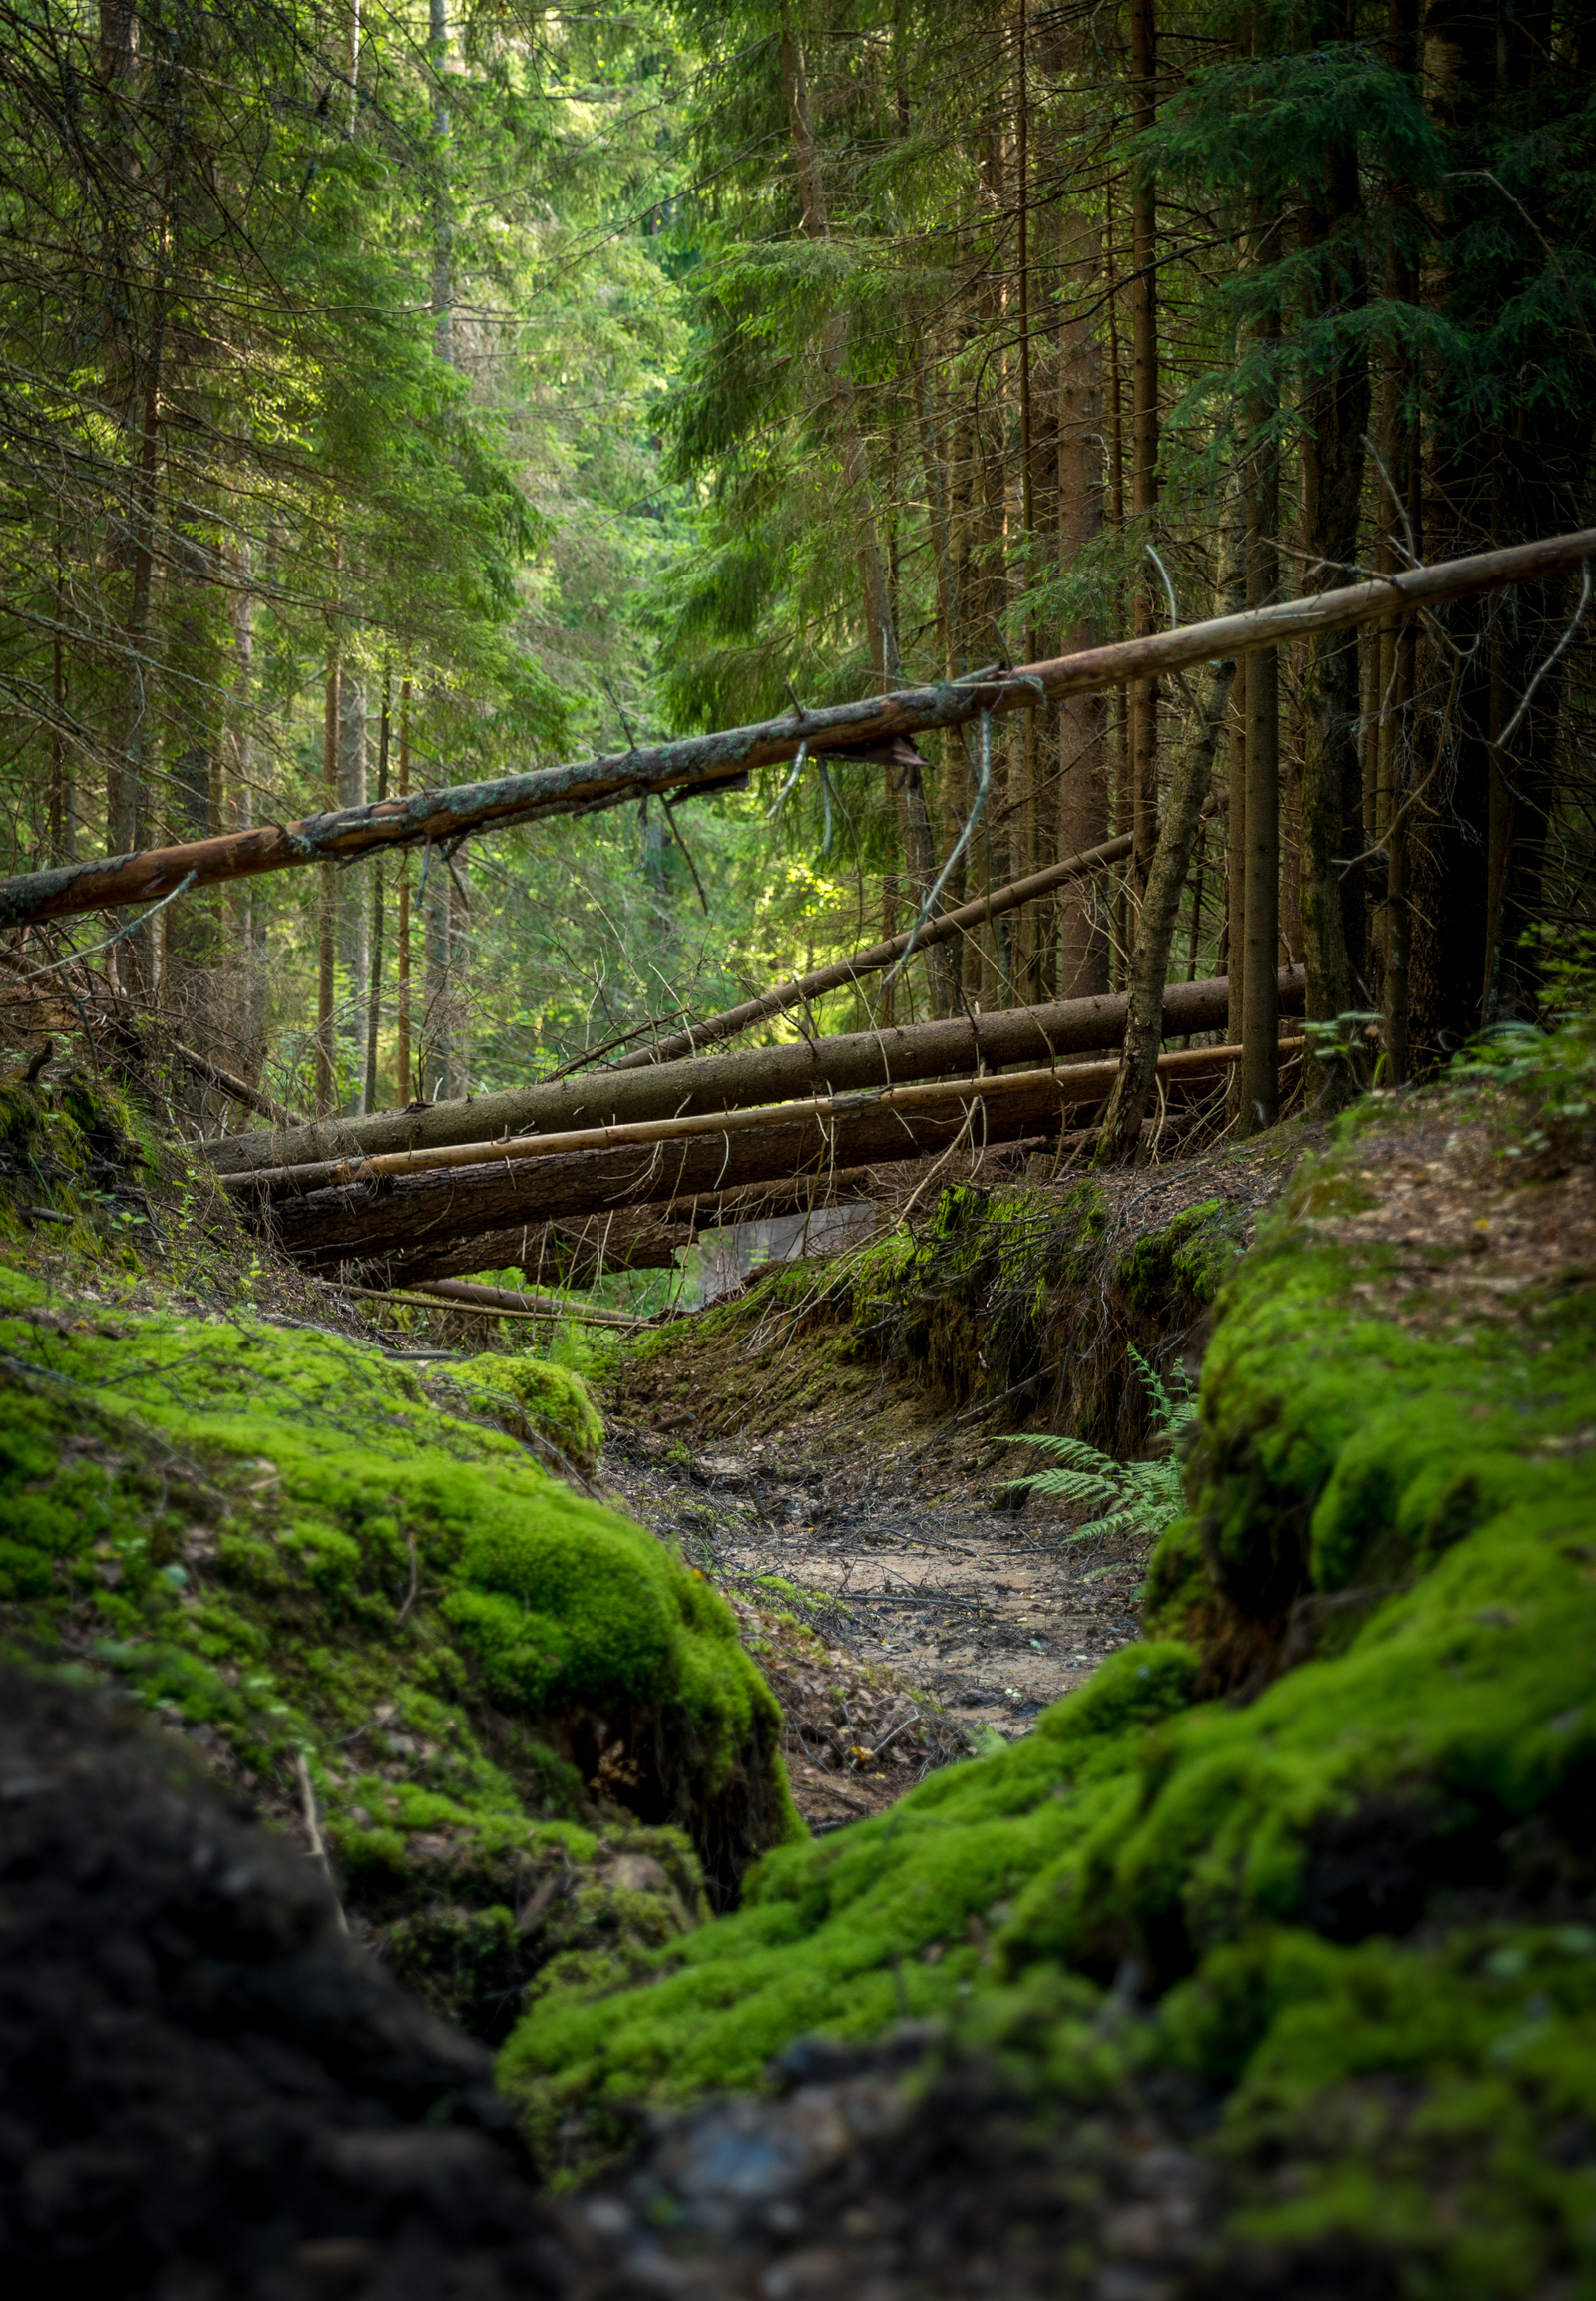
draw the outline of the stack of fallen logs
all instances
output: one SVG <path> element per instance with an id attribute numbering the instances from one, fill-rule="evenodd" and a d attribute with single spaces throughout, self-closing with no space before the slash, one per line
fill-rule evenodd
<path id="1" fill-rule="evenodd" d="M 1052 1141 L 1107 1100 L 1125 1027 L 1125 998 L 1111 995 L 572 1076 L 522 1090 L 222 1138 L 209 1153 L 239 1211 L 270 1226 L 282 1247 L 305 1266 L 367 1285 L 415 1285 L 512 1262 L 529 1270 L 549 1252 L 551 1229 L 584 1217 L 587 1270 L 669 1261 L 673 1244 L 718 1221 L 754 1188 L 783 1197 L 790 1211 L 869 1195 L 868 1176 L 880 1164 L 943 1158 L 953 1181 L 992 1145 Z M 1160 1091 L 1174 1106 L 1211 1098 L 1240 1050 L 1211 1044 L 1169 1051 L 1160 1058 Z M 1166 987 L 1162 1025 L 1166 1041 L 1223 1030 L 1228 983 L 1223 978 Z M 1302 969 L 1281 970 L 1281 1011 L 1302 1011 Z M 567 1285 L 583 1248 L 549 1258 Z M 619 1226 L 612 1253 L 603 1234 Z"/>

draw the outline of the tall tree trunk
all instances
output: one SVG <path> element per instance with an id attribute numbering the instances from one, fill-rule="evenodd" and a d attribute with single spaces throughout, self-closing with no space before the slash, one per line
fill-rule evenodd
<path id="1" fill-rule="evenodd" d="M 900 656 L 866 447 L 849 361 L 847 312 L 832 310 L 822 324 L 820 355 L 829 390 L 831 414 L 855 525 L 865 622 L 876 676 L 884 691 L 900 682 Z M 788 20 L 782 30 L 782 65 L 804 232 L 813 241 L 829 239 L 830 227 L 819 152 L 811 120 L 806 72 L 802 50 Z M 922 896 L 936 875 L 935 846 L 924 784 L 918 767 L 886 770 L 890 790 L 896 774 L 907 860 Z"/>
<path id="2" fill-rule="evenodd" d="M 1163 1030 L 1165 985 L 1180 904 L 1212 778 L 1214 755 L 1227 719 L 1235 664 L 1228 660 L 1205 665 L 1198 678 L 1196 704 L 1187 724 L 1172 778 L 1152 867 L 1143 899 L 1130 972 L 1127 1024 L 1119 1073 L 1100 1124 L 1095 1164 L 1121 1161 L 1136 1148 L 1155 1076 Z M 1220 550 L 1215 615 L 1240 611 L 1244 594 L 1244 532 L 1239 506 L 1227 513 Z"/>
<path id="3" fill-rule="evenodd" d="M 1126 515 L 1123 395 L 1118 322 L 1118 285 L 1115 274 L 1114 211 L 1110 197 L 1105 224 L 1106 287 L 1110 351 L 1109 432 L 1109 466 L 1113 523 L 1122 538 Z M 1132 833 L 1133 807 L 1131 792 L 1131 688 L 1121 686 L 1111 694 L 1114 833 L 1120 837 Z M 1129 886 L 1134 870 L 1120 883 L 1113 905 L 1109 961 L 1111 986 L 1122 987 L 1130 941 Z M 1123 621 L 1116 611 L 1114 638 L 1123 638 Z"/>
<path id="4" fill-rule="evenodd" d="M 315 1098 L 318 1115 L 329 1115 L 334 1108 L 335 1058 L 337 866 L 325 863 L 320 866 L 318 917 L 318 1011 L 315 1060 Z M 337 806 L 340 679 L 338 656 L 334 648 L 329 654 L 324 693 L 323 761 L 323 804 L 329 810 Z"/>
<path id="5" fill-rule="evenodd" d="M 1150 176 L 1139 179 L 1132 192 L 1133 436 L 1134 440 L 1133 511 L 1149 525 L 1157 504 L 1159 432 L 1155 187 Z M 1157 681 L 1146 680 L 1132 686 L 1130 730 L 1133 832 L 1135 839 L 1133 878 L 1138 898 L 1144 893 L 1157 839 L 1158 787 Z M 1155 0 L 1130 0 L 1132 126 L 1138 135 L 1149 133 L 1155 124 L 1157 62 Z M 1145 635 L 1155 627 L 1150 572 L 1143 569 L 1132 585 L 1133 635 Z"/>
<path id="6" fill-rule="evenodd" d="M 1245 676 L 1246 730 L 1242 836 L 1245 841 L 1243 868 L 1241 1044 L 1244 1048 L 1237 1091 L 1239 1130 L 1244 1136 L 1275 1123 L 1279 1106 L 1277 980 L 1280 895 L 1279 650 L 1274 647 L 1249 656 Z M 1280 456 L 1276 429 L 1278 405 L 1272 362 L 1280 325 L 1278 309 L 1271 304 L 1261 316 L 1254 348 L 1265 360 L 1261 382 L 1250 397 L 1246 420 L 1251 436 L 1246 479 L 1246 603 L 1249 609 L 1274 604 L 1279 594 Z M 1278 219 L 1254 210 L 1253 259 L 1263 268 L 1276 262 L 1279 245 Z"/>
<path id="7" fill-rule="evenodd" d="M 1362 770 L 1357 733 L 1360 707 L 1357 633 L 1318 634 L 1308 640 L 1300 833 L 1301 918 L 1309 1019 L 1330 1020 L 1359 1004 L 1365 901 L 1362 867 L 1347 867 L 1364 849 Z M 1371 392 L 1363 337 L 1343 327 L 1326 353 L 1310 394 L 1311 425 L 1304 443 L 1304 544 L 1308 554 L 1306 590 L 1333 590 L 1354 579 Z M 1303 251 L 1317 254 L 1310 276 L 1311 318 L 1323 328 L 1360 309 L 1365 300 L 1362 258 L 1351 228 L 1359 208 L 1357 156 L 1352 146 L 1332 146 L 1300 211 Z M 1320 1103 L 1342 1099 L 1357 1083 L 1341 1063 L 1315 1065 Z"/>
<path id="8" fill-rule="evenodd" d="M 421 1036 L 424 1097 L 430 1101 L 448 1100 L 451 1031 L 450 931 L 449 879 L 441 852 L 436 847 L 431 851 L 420 901 L 423 917 L 424 955 L 424 998 Z"/>
<path id="9" fill-rule="evenodd" d="M 1232 1044 L 1242 1044 L 1245 1012 L 1247 676 L 1250 662 L 1244 657 L 1238 661 L 1227 725 L 1227 803 L 1224 822 L 1225 912 L 1221 968 L 1228 980 L 1227 1040 Z M 1232 1072 L 1226 1099 L 1227 1118 L 1238 1119 L 1242 1109 L 1240 1064 Z"/>
<path id="10" fill-rule="evenodd" d="M 1030 598 L 1040 578 L 1037 450 L 1038 432 L 1048 425 L 1037 421 L 1032 332 L 1032 274 L 1036 242 L 1030 210 L 1030 123 L 1027 0 L 1020 0 L 1013 17 L 1016 70 L 1015 134 L 1014 138 L 1017 271 L 1014 364 L 1019 436 L 1019 562 L 1026 598 L 1024 645 L 1028 661 L 1040 656 L 1039 628 Z M 1049 713 L 1026 711 L 1012 771 L 1017 780 L 1016 805 L 1009 810 L 1009 860 L 1015 875 L 1029 875 L 1046 859 L 1043 820 L 1047 797 Z M 1031 1004 L 1040 994 L 1042 926 L 1051 906 L 1026 906 L 1007 921 L 1010 1001 Z"/>
<path id="11" fill-rule="evenodd" d="M 1391 618 L 1379 627 L 1375 806 L 1367 844 L 1385 849 L 1386 865 L 1380 936 L 1381 998 L 1387 1086 L 1402 1087 L 1409 1076 L 1410 954 L 1411 932 L 1408 856 L 1416 637 L 1414 618 Z M 1386 574 L 1423 554 L 1420 442 L 1407 344 L 1398 336 L 1385 345 L 1380 410 L 1382 462 L 1377 570 Z M 1393 70 L 1415 81 L 1419 62 L 1419 0 L 1388 0 L 1387 55 Z M 1417 305 L 1420 284 L 1398 240 L 1401 215 L 1394 212 L 1389 293 L 1394 304 Z M 1395 186 L 1387 192 L 1395 210 L 1401 195 Z"/>
<path id="12" fill-rule="evenodd" d="M 245 544 L 237 555 L 229 607 L 232 636 L 232 675 L 222 815 L 226 828 L 245 831 L 253 822 L 253 771 L 252 715 L 254 706 L 253 603 L 249 547 Z M 229 889 L 224 919 L 232 959 L 227 1007 L 231 1063 L 248 1082 L 258 1079 L 263 1055 L 263 976 L 256 945 L 256 912 L 252 883 L 246 880 Z"/>
<path id="13" fill-rule="evenodd" d="M 361 1111 L 367 1116 L 378 1107 L 378 1055 L 381 1018 L 384 924 L 384 882 L 381 860 L 374 861 L 371 873 L 371 907 L 365 1059 Z M 378 758 L 378 804 L 388 797 L 390 722 L 390 678 L 385 668 L 379 727 Z"/>
<path id="14" fill-rule="evenodd" d="M 443 76 L 447 67 L 449 43 L 446 0 L 429 0 L 429 65 L 433 80 L 433 125 L 435 182 L 433 200 L 433 257 L 430 300 L 437 353 L 447 363 L 454 364 L 453 309 L 453 236 L 451 188 L 449 183 L 451 123 Z"/>
<path id="15" fill-rule="evenodd" d="M 1491 760 L 1489 659 L 1480 602 L 1463 600 L 1439 611 L 1416 635 L 1411 723 L 1413 742 L 1405 816 L 1406 911 L 1409 921 L 1408 1062 L 1414 1076 L 1447 1057 L 1478 1024 L 1482 949 L 1487 935 Z M 1473 121 L 1497 74 L 1497 14 L 1431 5 L 1423 18 L 1422 82 L 1427 109 L 1449 146 L 1452 168 L 1441 195 L 1441 261 L 1425 279 L 1425 298 L 1445 310 L 1456 292 L 1443 257 L 1473 227 L 1498 228 L 1501 201 L 1467 177 Z M 1490 479 L 1485 443 L 1472 397 L 1444 395 L 1425 426 L 1427 465 L 1422 480 L 1425 555 L 1436 559 L 1479 548 L 1490 528 Z"/>
<path id="16" fill-rule="evenodd" d="M 1060 553 L 1066 574 L 1100 535 L 1103 520 L 1102 355 L 1094 313 L 1103 285 L 1102 230 L 1084 217 L 1071 217 L 1066 226 L 1065 273 L 1071 310 L 1063 325 L 1058 374 L 1058 497 Z M 1059 709 L 1059 785 L 1057 851 L 1062 856 L 1095 846 L 1108 836 L 1107 697 L 1098 695 L 1067 700 Z M 1107 992 L 1109 981 L 1109 941 L 1091 890 L 1067 893 L 1060 907 L 1058 993 L 1065 997 Z M 1084 617 L 1063 632 L 1060 647 L 1066 652 L 1098 645 L 1108 635 L 1095 618 Z"/>
<path id="17" fill-rule="evenodd" d="M 338 1034 L 342 1050 L 346 1109 L 357 1114 L 362 1104 L 364 1022 L 367 1002 L 367 964 L 368 943 L 367 894 L 363 874 L 351 871 L 341 875 L 338 887 L 337 945 L 341 995 Z M 341 808 L 363 806 L 367 803 L 367 720 L 364 682 L 352 667 L 345 667 L 340 675 L 338 715 L 337 805 Z"/>
<path id="18" fill-rule="evenodd" d="M 403 1107 L 415 1094 L 412 1060 L 410 858 L 406 856 L 400 859 L 396 930 L 396 1043 L 397 1103 Z M 401 798 L 408 796 L 410 783 L 409 739 L 411 682 L 407 677 L 401 680 L 398 793 Z"/>

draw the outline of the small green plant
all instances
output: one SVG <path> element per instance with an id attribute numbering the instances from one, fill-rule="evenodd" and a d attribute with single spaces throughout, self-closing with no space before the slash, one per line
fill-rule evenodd
<path id="1" fill-rule="evenodd" d="M 1175 1369 L 1170 1387 L 1132 1343 L 1128 1352 L 1151 1398 L 1157 1451 L 1150 1458 L 1123 1464 L 1080 1439 L 1051 1433 L 1011 1436 L 1002 1442 L 1033 1446 L 1055 1457 L 1052 1466 L 1017 1481 L 1022 1487 L 1099 1512 L 1067 1538 L 1073 1541 L 1121 1535 L 1155 1537 L 1184 1513 L 1181 1466 L 1184 1439 L 1198 1412 L 1196 1393 L 1183 1370 Z"/>

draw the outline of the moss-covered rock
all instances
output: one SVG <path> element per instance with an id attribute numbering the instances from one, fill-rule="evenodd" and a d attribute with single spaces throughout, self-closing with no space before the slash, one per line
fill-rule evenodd
<path id="1" fill-rule="evenodd" d="M 778 1753 L 779 1714 L 717 1593 L 648 1532 L 550 1475 L 500 1420 L 591 1461 L 598 1422 L 580 1382 L 556 1369 L 497 1358 L 452 1369 L 443 1402 L 372 1346 L 250 1319 L 132 1314 L 80 1296 L 63 1304 L 27 1274 L 0 1270 L 0 1629 L 11 1649 L 116 1676 L 184 1728 L 269 1809 L 295 1820 L 312 1796 L 354 1908 L 440 2001 L 503 2031 L 528 1980 L 554 1957 L 619 1938 L 651 1946 L 697 1921 L 701 1875 L 723 1900 L 752 1856 L 798 1830 Z M 652 1862 L 661 1888 L 614 1886 L 615 1863 Z M 606 1894 L 607 1919 L 582 1899 Z"/>

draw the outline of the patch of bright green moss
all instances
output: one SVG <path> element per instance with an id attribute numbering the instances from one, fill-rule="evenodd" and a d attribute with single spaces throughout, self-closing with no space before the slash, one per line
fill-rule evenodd
<path id="1" fill-rule="evenodd" d="M 574 1823 L 636 1816 L 695 1834 L 723 1890 L 744 1861 L 798 1827 L 778 1755 L 779 1714 L 717 1593 L 646 1531 L 553 1478 L 512 1434 L 440 1408 L 409 1370 L 354 1342 L 243 1319 L 108 1316 L 86 1301 L 58 1312 L 35 1280 L 0 1270 L 0 1635 L 32 1657 L 89 1659 L 198 1734 L 224 1770 L 283 1811 L 298 1807 L 302 1757 L 356 1906 L 384 1926 L 423 1906 L 470 1910 L 526 1900 L 528 1875 L 572 1858 Z M 573 1376 L 498 1358 L 466 1367 L 463 1402 L 502 1398 L 520 1415 L 553 1409 L 588 1443 L 598 1422 Z"/>
<path id="2" fill-rule="evenodd" d="M 768 1857 L 740 1912 L 666 1954 L 646 1987 L 550 1992 L 508 2044 L 503 2072 L 536 2122 L 584 2114 L 601 2143 L 613 2099 L 754 2082 L 768 2057 L 812 2027 L 868 2037 L 909 2011 L 980 2026 L 1061 1991 L 1069 2008 L 1053 2067 L 1086 2050 L 1091 1996 L 1127 1973 L 1168 2007 L 1169 2033 L 1144 2025 L 1136 2052 L 1198 2064 L 1210 2084 L 1299 2069 L 1298 2132 L 1358 2081 L 1310 2065 L 1303 2006 L 1332 1974 L 1356 2006 L 1382 1973 L 1411 1975 L 1436 2057 L 1446 2022 L 1419 1950 L 1378 1938 L 1439 1928 L 1489 1895 L 1527 1925 L 1540 1905 L 1596 1890 L 1587 1825 L 1596 1761 L 1590 1654 L 1596 1650 L 1596 1298 L 1588 1283 L 1525 1298 L 1489 1325 L 1412 1324 L 1382 1309 L 1383 1250 L 1333 1247 L 1292 1203 L 1226 1283 L 1202 1380 L 1202 1429 L 1187 1484 L 1194 1511 L 1166 1534 L 1150 1581 L 1164 1641 L 1119 1653 L 1017 1745 L 927 1781 L 885 1817 Z M 1297 1625 L 1303 1659 L 1245 1704 L 1199 1699 L 1223 1648 L 1282 1670 Z M 1159 1259 L 1196 1253 L 1213 1274 L 1202 1209 Z M 1579 2013 L 1555 2050 L 1570 2070 L 1587 2049 Z M 1284 1944 L 1268 1974 L 1247 1962 L 1261 1939 Z M 1375 2151 L 1357 2178 L 1380 2185 Z M 1378 2024 L 1362 2049 L 1379 2066 Z"/>
<path id="3" fill-rule="evenodd" d="M 671 2101 L 708 2088 L 756 2083 L 768 2058 L 807 2029 L 868 2038 L 901 2016 L 957 2011 L 992 1969 L 988 1933 L 1002 1908 L 1137 1789 L 1136 1754 L 1147 1726 L 1188 1700 L 1196 1663 L 1188 1649 L 1173 1645 L 1125 1652 L 1106 1665 L 1089 1689 L 1048 1714 L 1035 1735 L 989 1758 L 941 1771 L 910 1792 L 890 1813 L 810 1844 L 779 1848 L 745 1884 L 742 1909 L 670 1949 L 659 1979 L 617 1996 L 610 1985 L 550 1992 L 517 2031 L 502 2062 L 501 2079 L 524 2103 L 535 2133 L 549 2133 L 580 2109 L 597 2144 L 608 2135 L 612 2104 L 641 2094 Z"/>
<path id="4" fill-rule="evenodd" d="M 538 1434 L 548 1438 L 576 1468 L 588 1474 L 596 1467 L 604 1436 L 603 1423 L 586 1383 L 576 1372 L 549 1359 L 520 1354 L 489 1352 L 450 1368 L 444 1381 L 471 1402 L 483 1395 L 494 1417 L 512 1436 L 535 1441 Z"/>
<path id="5" fill-rule="evenodd" d="M 1588 2288 L 1596 2257 L 1596 1936 L 1589 1925 L 1463 1927 L 1423 1946 L 1376 1940 L 1340 1949 L 1304 1933 L 1268 1932 L 1214 1958 L 1199 1980 L 1174 1993 L 1160 2020 L 1162 2048 L 1213 2083 L 1234 2084 L 1217 2146 L 1235 2200 L 1228 2237 L 1232 2249 L 1278 2258 L 1295 2250 L 1386 2259 L 1405 2292 L 1468 2301 Z"/>

